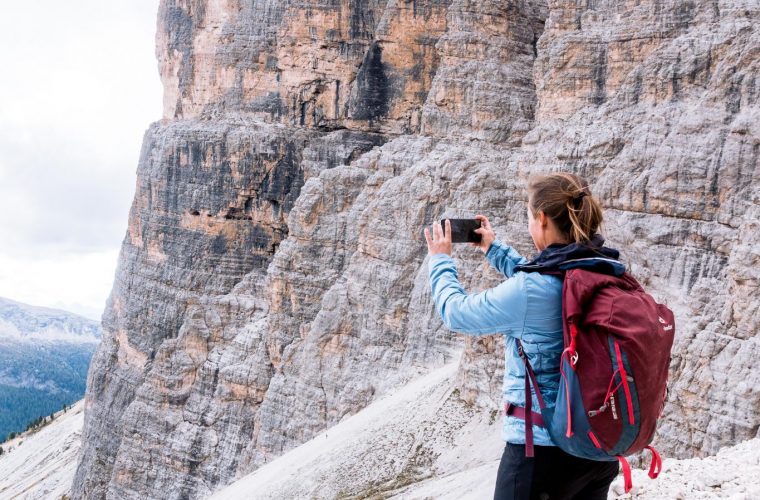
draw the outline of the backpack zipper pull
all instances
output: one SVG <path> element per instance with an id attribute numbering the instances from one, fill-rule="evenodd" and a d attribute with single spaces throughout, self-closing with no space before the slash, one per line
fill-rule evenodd
<path id="1" fill-rule="evenodd" d="M 598 410 L 592 410 L 588 412 L 588 416 L 591 417 L 593 417 L 603 412 L 607 409 L 607 404 L 603 404 Z"/>

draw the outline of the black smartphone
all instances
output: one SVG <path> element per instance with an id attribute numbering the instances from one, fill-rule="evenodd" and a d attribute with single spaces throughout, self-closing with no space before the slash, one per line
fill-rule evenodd
<path id="1" fill-rule="evenodd" d="M 460 243 L 471 242 L 480 243 L 482 238 L 480 234 L 474 232 L 474 230 L 481 227 L 481 221 L 477 219 L 449 219 L 451 224 L 451 235 L 453 243 Z M 445 219 L 440 221 L 442 228 L 445 232 Z"/>

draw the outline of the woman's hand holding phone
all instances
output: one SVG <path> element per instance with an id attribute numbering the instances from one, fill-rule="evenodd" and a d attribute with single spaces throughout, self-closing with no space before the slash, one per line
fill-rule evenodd
<path id="1" fill-rule="evenodd" d="M 487 218 L 483 215 L 478 214 L 474 218 L 481 221 L 481 227 L 473 231 L 481 235 L 481 241 L 477 243 L 470 243 L 470 245 L 479 248 L 483 253 L 487 252 L 491 244 L 496 238 L 495 234 Z"/>
<path id="2" fill-rule="evenodd" d="M 430 256 L 439 253 L 452 254 L 452 247 L 451 226 L 450 221 L 446 218 L 442 228 L 440 224 L 434 223 L 431 232 L 425 227 L 424 232 Z M 480 221 L 482 226 L 472 231 L 481 236 L 481 241 L 469 243 L 474 247 L 479 248 L 482 252 L 486 253 L 495 239 L 496 236 L 487 218 L 483 215 L 476 215 L 475 219 Z"/>
<path id="3" fill-rule="evenodd" d="M 449 220 L 447 218 L 443 229 L 439 223 L 434 223 L 432 227 L 432 236 L 427 228 L 424 229 L 424 234 L 430 255 L 441 253 L 451 256 L 452 252 L 451 225 Z"/>

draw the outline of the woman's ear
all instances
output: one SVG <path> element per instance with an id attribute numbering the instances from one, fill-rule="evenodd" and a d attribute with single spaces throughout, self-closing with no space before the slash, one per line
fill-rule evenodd
<path id="1" fill-rule="evenodd" d="M 548 219 L 544 212 L 543 211 L 539 211 L 536 218 L 542 228 L 546 227 L 548 223 Z"/>

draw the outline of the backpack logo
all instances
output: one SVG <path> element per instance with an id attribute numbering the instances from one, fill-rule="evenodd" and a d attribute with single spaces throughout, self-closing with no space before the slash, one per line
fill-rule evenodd
<path id="1" fill-rule="evenodd" d="M 615 400 L 615 398 L 613 394 L 610 398 L 612 416 L 614 420 L 617 420 L 618 418 Z"/>
<path id="2" fill-rule="evenodd" d="M 661 317 L 658 317 L 660 323 L 664 325 L 663 328 L 664 331 L 669 331 L 673 329 L 673 325 L 671 324 L 667 324 L 667 321 Z"/>

